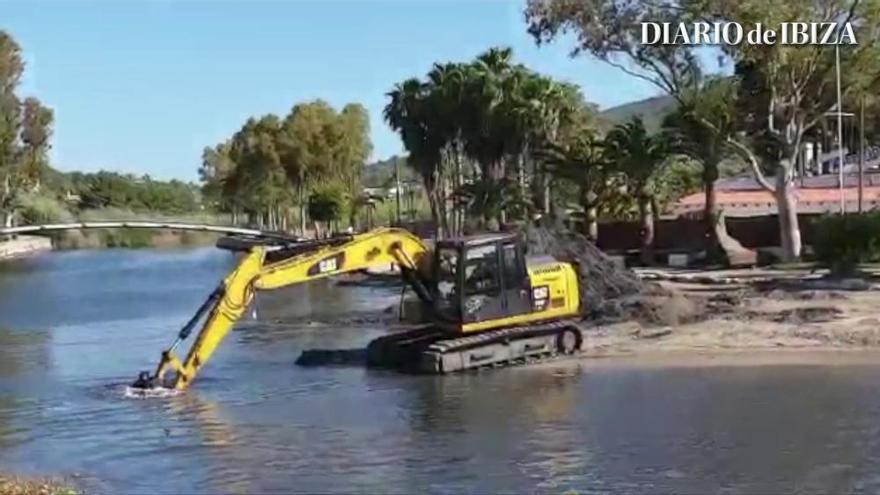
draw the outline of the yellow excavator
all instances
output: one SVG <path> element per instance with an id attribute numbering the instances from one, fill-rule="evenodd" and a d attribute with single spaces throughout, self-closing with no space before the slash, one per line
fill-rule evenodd
<path id="1" fill-rule="evenodd" d="M 136 388 L 187 388 L 252 302 L 256 292 L 280 288 L 323 278 L 390 265 L 398 267 L 403 278 L 423 303 L 428 322 L 406 331 L 391 334 L 373 340 L 366 349 L 367 365 L 433 373 L 445 373 L 474 368 L 513 363 L 555 354 L 573 354 L 581 347 L 583 333 L 577 322 L 580 304 L 578 278 L 573 266 L 548 257 L 527 259 L 525 240 L 517 233 L 486 234 L 436 241 L 432 250 L 418 237 L 403 229 L 381 228 L 363 234 L 347 235 L 321 240 L 249 246 L 235 269 L 224 279 L 181 330 L 171 346 L 163 352 L 154 373 L 142 372 L 132 386 Z M 201 327 L 183 362 L 174 352 L 201 322 Z"/>

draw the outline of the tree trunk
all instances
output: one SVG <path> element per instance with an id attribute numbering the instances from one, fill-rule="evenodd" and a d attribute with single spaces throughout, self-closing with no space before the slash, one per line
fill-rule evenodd
<path id="1" fill-rule="evenodd" d="M 584 235 L 595 244 L 598 240 L 598 214 L 596 206 L 584 205 L 585 218 L 584 219 Z"/>
<path id="2" fill-rule="evenodd" d="M 652 227 L 651 231 L 652 233 L 651 246 L 653 247 L 654 240 L 653 236 L 655 236 L 657 231 L 661 213 L 658 201 L 656 196 L 652 195 L 650 196 L 651 214 Z"/>
<path id="3" fill-rule="evenodd" d="M 719 217 L 717 209 L 717 194 L 714 186 L 718 176 L 717 164 L 709 165 L 705 165 L 703 177 L 704 183 L 704 204 L 703 217 L 705 228 L 705 243 L 704 248 L 706 252 L 707 259 L 711 262 L 720 261 L 722 254 L 716 228 Z"/>
<path id="4" fill-rule="evenodd" d="M 541 174 L 542 194 L 542 211 L 544 215 L 550 215 L 551 213 L 552 204 L 551 197 L 550 174 L 546 170 L 546 166 Z"/>
<path id="5" fill-rule="evenodd" d="M 440 214 L 436 191 L 427 188 L 427 195 L 431 212 L 432 221 L 435 226 L 437 238 L 443 238 L 444 231 L 443 233 L 441 214 Z"/>
<path id="6" fill-rule="evenodd" d="M 298 188 L 299 192 L 300 214 L 300 228 L 301 234 L 304 238 L 306 235 L 306 218 L 307 206 L 305 200 L 305 188 L 303 184 L 299 184 Z"/>
<path id="7" fill-rule="evenodd" d="M 638 206 L 641 229 L 641 257 L 642 263 L 647 264 L 653 263 L 654 221 L 650 196 L 641 193 L 638 198 Z"/>
<path id="8" fill-rule="evenodd" d="M 457 141 L 453 144 L 453 155 L 454 161 L 452 183 L 452 190 L 454 194 L 458 192 L 462 186 L 461 169 L 461 155 L 460 148 Z M 450 227 L 452 235 L 460 235 L 462 230 L 462 221 L 460 213 L 461 207 L 460 202 L 453 201 L 451 214 L 452 220 Z"/>
<path id="9" fill-rule="evenodd" d="M 776 176 L 775 193 L 778 212 L 778 216 L 783 260 L 787 262 L 794 261 L 800 257 L 802 245 L 798 219 L 797 214 L 797 204 L 784 170 L 781 167 L 777 172 Z"/>

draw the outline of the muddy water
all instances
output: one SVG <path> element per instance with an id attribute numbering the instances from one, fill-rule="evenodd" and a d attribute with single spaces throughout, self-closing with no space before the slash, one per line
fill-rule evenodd
<path id="1" fill-rule="evenodd" d="M 158 353 L 232 264 L 230 255 L 210 249 L 186 251 L 86 251 L 52 254 L 0 265 L 0 471 L 78 474 L 92 490 L 113 493 L 173 493 L 360 492 L 367 493 L 608 492 L 747 493 L 879 491 L 880 480 L 880 367 L 796 367 L 681 368 L 591 367 L 581 372 L 526 368 L 450 377 L 414 377 L 354 368 L 302 368 L 292 364 L 303 347 L 355 347 L 386 331 L 373 312 L 396 302 L 396 290 L 376 288 L 337 287 L 326 283 L 275 293 L 258 301 L 258 321 L 247 321 L 232 334 L 189 393 L 164 400 L 123 400 L 122 385 L 153 365 Z"/>

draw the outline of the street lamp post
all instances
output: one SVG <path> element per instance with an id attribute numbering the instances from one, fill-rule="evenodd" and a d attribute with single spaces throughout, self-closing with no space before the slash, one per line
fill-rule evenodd
<path id="1" fill-rule="evenodd" d="M 840 55 L 839 44 L 835 44 L 836 86 L 837 84 L 837 112 L 838 140 L 838 173 L 840 201 L 840 213 L 845 215 L 846 209 L 844 186 L 844 166 L 842 116 L 842 99 L 840 65 Z"/>

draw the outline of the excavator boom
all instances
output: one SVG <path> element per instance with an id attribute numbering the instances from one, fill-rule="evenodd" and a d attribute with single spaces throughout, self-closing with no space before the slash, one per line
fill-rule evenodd
<path id="1" fill-rule="evenodd" d="M 380 229 L 327 244 L 314 243 L 306 246 L 294 244 L 276 251 L 268 251 L 261 246 L 255 246 L 241 259 L 236 269 L 229 274 L 182 329 L 170 347 L 163 352 L 155 373 L 143 372 L 133 386 L 139 388 L 162 386 L 184 390 L 189 385 L 251 303 L 256 291 L 274 289 L 350 272 L 393 264 L 399 266 L 402 274 L 423 300 L 430 301 L 430 295 L 419 272 L 419 264 L 429 250 L 419 238 L 403 229 Z M 203 324 L 184 360 L 180 360 L 175 354 L 176 347 L 190 336 L 191 331 L 203 320 Z M 175 373 L 169 380 L 165 377 L 170 371 Z"/>
<path id="2" fill-rule="evenodd" d="M 496 233 L 436 241 L 433 253 L 418 237 L 404 230 L 384 227 L 364 234 L 270 246 L 257 244 L 250 246 L 234 271 L 228 275 L 181 330 L 172 345 L 165 350 L 154 373 L 142 372 L 133 386 L 140 388 L 164 387 L 184 389 L 191 383 L 250 305 L 257 291 L 274 289 L 364 269 L 395 265 L 429 309 L 432 321 L 429 325 L 380 337 L 370 342 L 366 349 L 367 365 L 443 373 L 528 360 L 559 353 L 570 354 L 580 349 L 583 333 L 575 320 L 579 312 L 579 282 L 573 266 L 551 258 L 534 261 L 525 260 L 525 245 L 517 233 Z M 199 331 L 183 361 L 174 352 L 197 327 Z"/>

